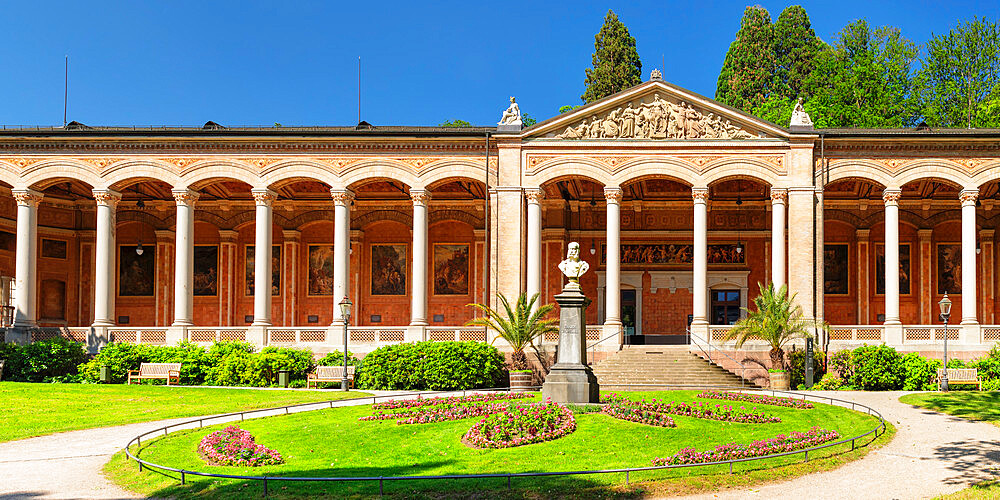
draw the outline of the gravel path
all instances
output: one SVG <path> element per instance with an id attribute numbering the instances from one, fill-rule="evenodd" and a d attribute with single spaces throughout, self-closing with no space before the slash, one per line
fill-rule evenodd
<path id="1" fill-rule="evenodd" d="M 852 499 L 909 499 L 928 498 L 964 489 L 971 483 L 1000 474 L 1000 427 L 985 423 L 976 423 L 899 403 L 900 392 L 876 393 L 850 392 L 822 393 L 865 404 L 878 410 L 898 429 L 894 440 L 861 460 L 850 463 L 838 469 L 750 489 L 735 489 L 687 497 L 691 499 Z M 122 449 L 130 438 L 143 432 L 191 418 L 160 421 L 68 432 L 0 444 L 0 500 L 52 498 L 70 499 L 85 498 L 137 498 L 132 494 L 116 487 L 104 478 L 101 469 L 113 454 Z M 365 401 L 335 403 L 335 406 L 365 404 Z"/>
<path id="2" fill-rule="evenodd" d="M 752 488 L 734 489 L 686 497 L 686 499 L 838 499 L 915 499 L 930 498 L 964 489 L 973 483 L 1000 475 L 1000 427 L 987 423 L 970 421 L 901 403 L 897 399 L 906 392 L 813 392 L 861 403 L 879 411 L 898 431 L 890 444 L 871 452 L 865 458 L 831 471 L 807 475 L 796 479 Z"/>
<path id="3" fill-rule="evenodd" d="M 121 450 L 133 436 L 170 424 L 187 421 L 197 416 L 143 423 L 67 432 L 8 442 L 0 443 L 0 500 L 29 499 L 76 499 L 91 498 L 112 499 L 139 498 L 135 494 L 122 490 L 105 479 L 101 469 L 111 456 Z M 369 404 L 369 400 L 336 402 L 334 406 Z M 364 391 L 379 396 L 397 394 L 389 391 Z M 306 411 L 330 407 L 317 405 L 304 407 Z M 221 423 L 226 420 L 219 419 L 211 423 Z M 281 412 L 257 414 L 263 416 Z"/>

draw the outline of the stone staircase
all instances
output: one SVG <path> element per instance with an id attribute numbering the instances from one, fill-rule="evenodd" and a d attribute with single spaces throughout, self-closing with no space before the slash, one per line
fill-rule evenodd
<path id="1" fill-rule="evenodd" d="M 739 387 L 744 385 L 740 377 L 725 369 L 691 352 L 687 346 L 625 346 L 622 350 L 597 363 L 593 368 L 602 390 L 649 390 L 664 389 L 664 386 L 698 386 Z"/>

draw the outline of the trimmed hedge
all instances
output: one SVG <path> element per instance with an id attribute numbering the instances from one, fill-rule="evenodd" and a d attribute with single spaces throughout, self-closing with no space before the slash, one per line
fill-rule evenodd
<path id="1" fill-rule="evenodd" d="M 397 344 L 381 347 L 370 353 L 364 358 L 356 374 L 355 383 L 359 389 L 380 390 L 453 390 L 495 387 L 503 383 L 505 358 L 494 346 L 478 342 L 424 341 L 422 342 Z"/>
<path id="2" fill-rule="evenodd" d="M 69 381 L 76 381 L 77 366 L 87 359 L 87 353 L 83 344 L 58 337 L 23 345 L 19 345 L 11 343 L 0 343 L 0 359 L 6 360 L 1 379 L 7 381 L 34 382 Z"/>

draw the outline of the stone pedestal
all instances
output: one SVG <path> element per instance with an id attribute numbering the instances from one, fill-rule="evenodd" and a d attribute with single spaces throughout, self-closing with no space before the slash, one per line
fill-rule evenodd
<path id="1" fill-rule="evenodd" d="M 590 367 L 585 364 L 586 354 L 586 335 L 584 310 L 589 301 L 581 292 L 578 284 L 570 282 L 555 299 L 560 308 L 559 339 L 557 361 L 551 368 L 545 379 L 542 389 L 543 398 L 559 403 L 599 403 L 599 386 L 597 380 Z"/>

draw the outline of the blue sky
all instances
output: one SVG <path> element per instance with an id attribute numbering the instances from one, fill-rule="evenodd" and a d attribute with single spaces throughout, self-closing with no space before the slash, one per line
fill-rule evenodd
<path id="1" fill-rule="evenodd" d="M 63 56 L 70 56 L 69 119 L 92 125 L 199 125 L 210 119 L 225 125 L 354 125 L 357 120 L 357 57 L 363 57 L 363 118 L 376 125 L 433 125 L 455 117 L 486 126 L 496 123 L 509 95 L 516 95 L 522 110 L 541 120 L 553 116 L 560 105 L 580 103 L 585 69 L 590 66 L 594 37 L 608 8 L 615 10 L 637 40 L 645 77 L 665 60 L 664 79 L 712 97 L 720 66 L 748 2 L 682 2 L 658 1 L 614 2 L 440 2 L 423 5 L 413 2 L 228 2 L 203 0 L 198 2 L 6 2 L 0 15 L 0 62 L 5 71 L 0 80 L 0 123 L 11 125 L 61 125 L 63 106 Z M 818 35 L 829 42 L 845 24 L 863 16 L 873 24 L 899 26 L 907 37 L 919 43 L 975 15 L 1000 18 L 1000 1 L 892 2 L 842 0 L 835 2 L 803 2 Z M 773 19 L 790 3 L 764 1 Z"/>

